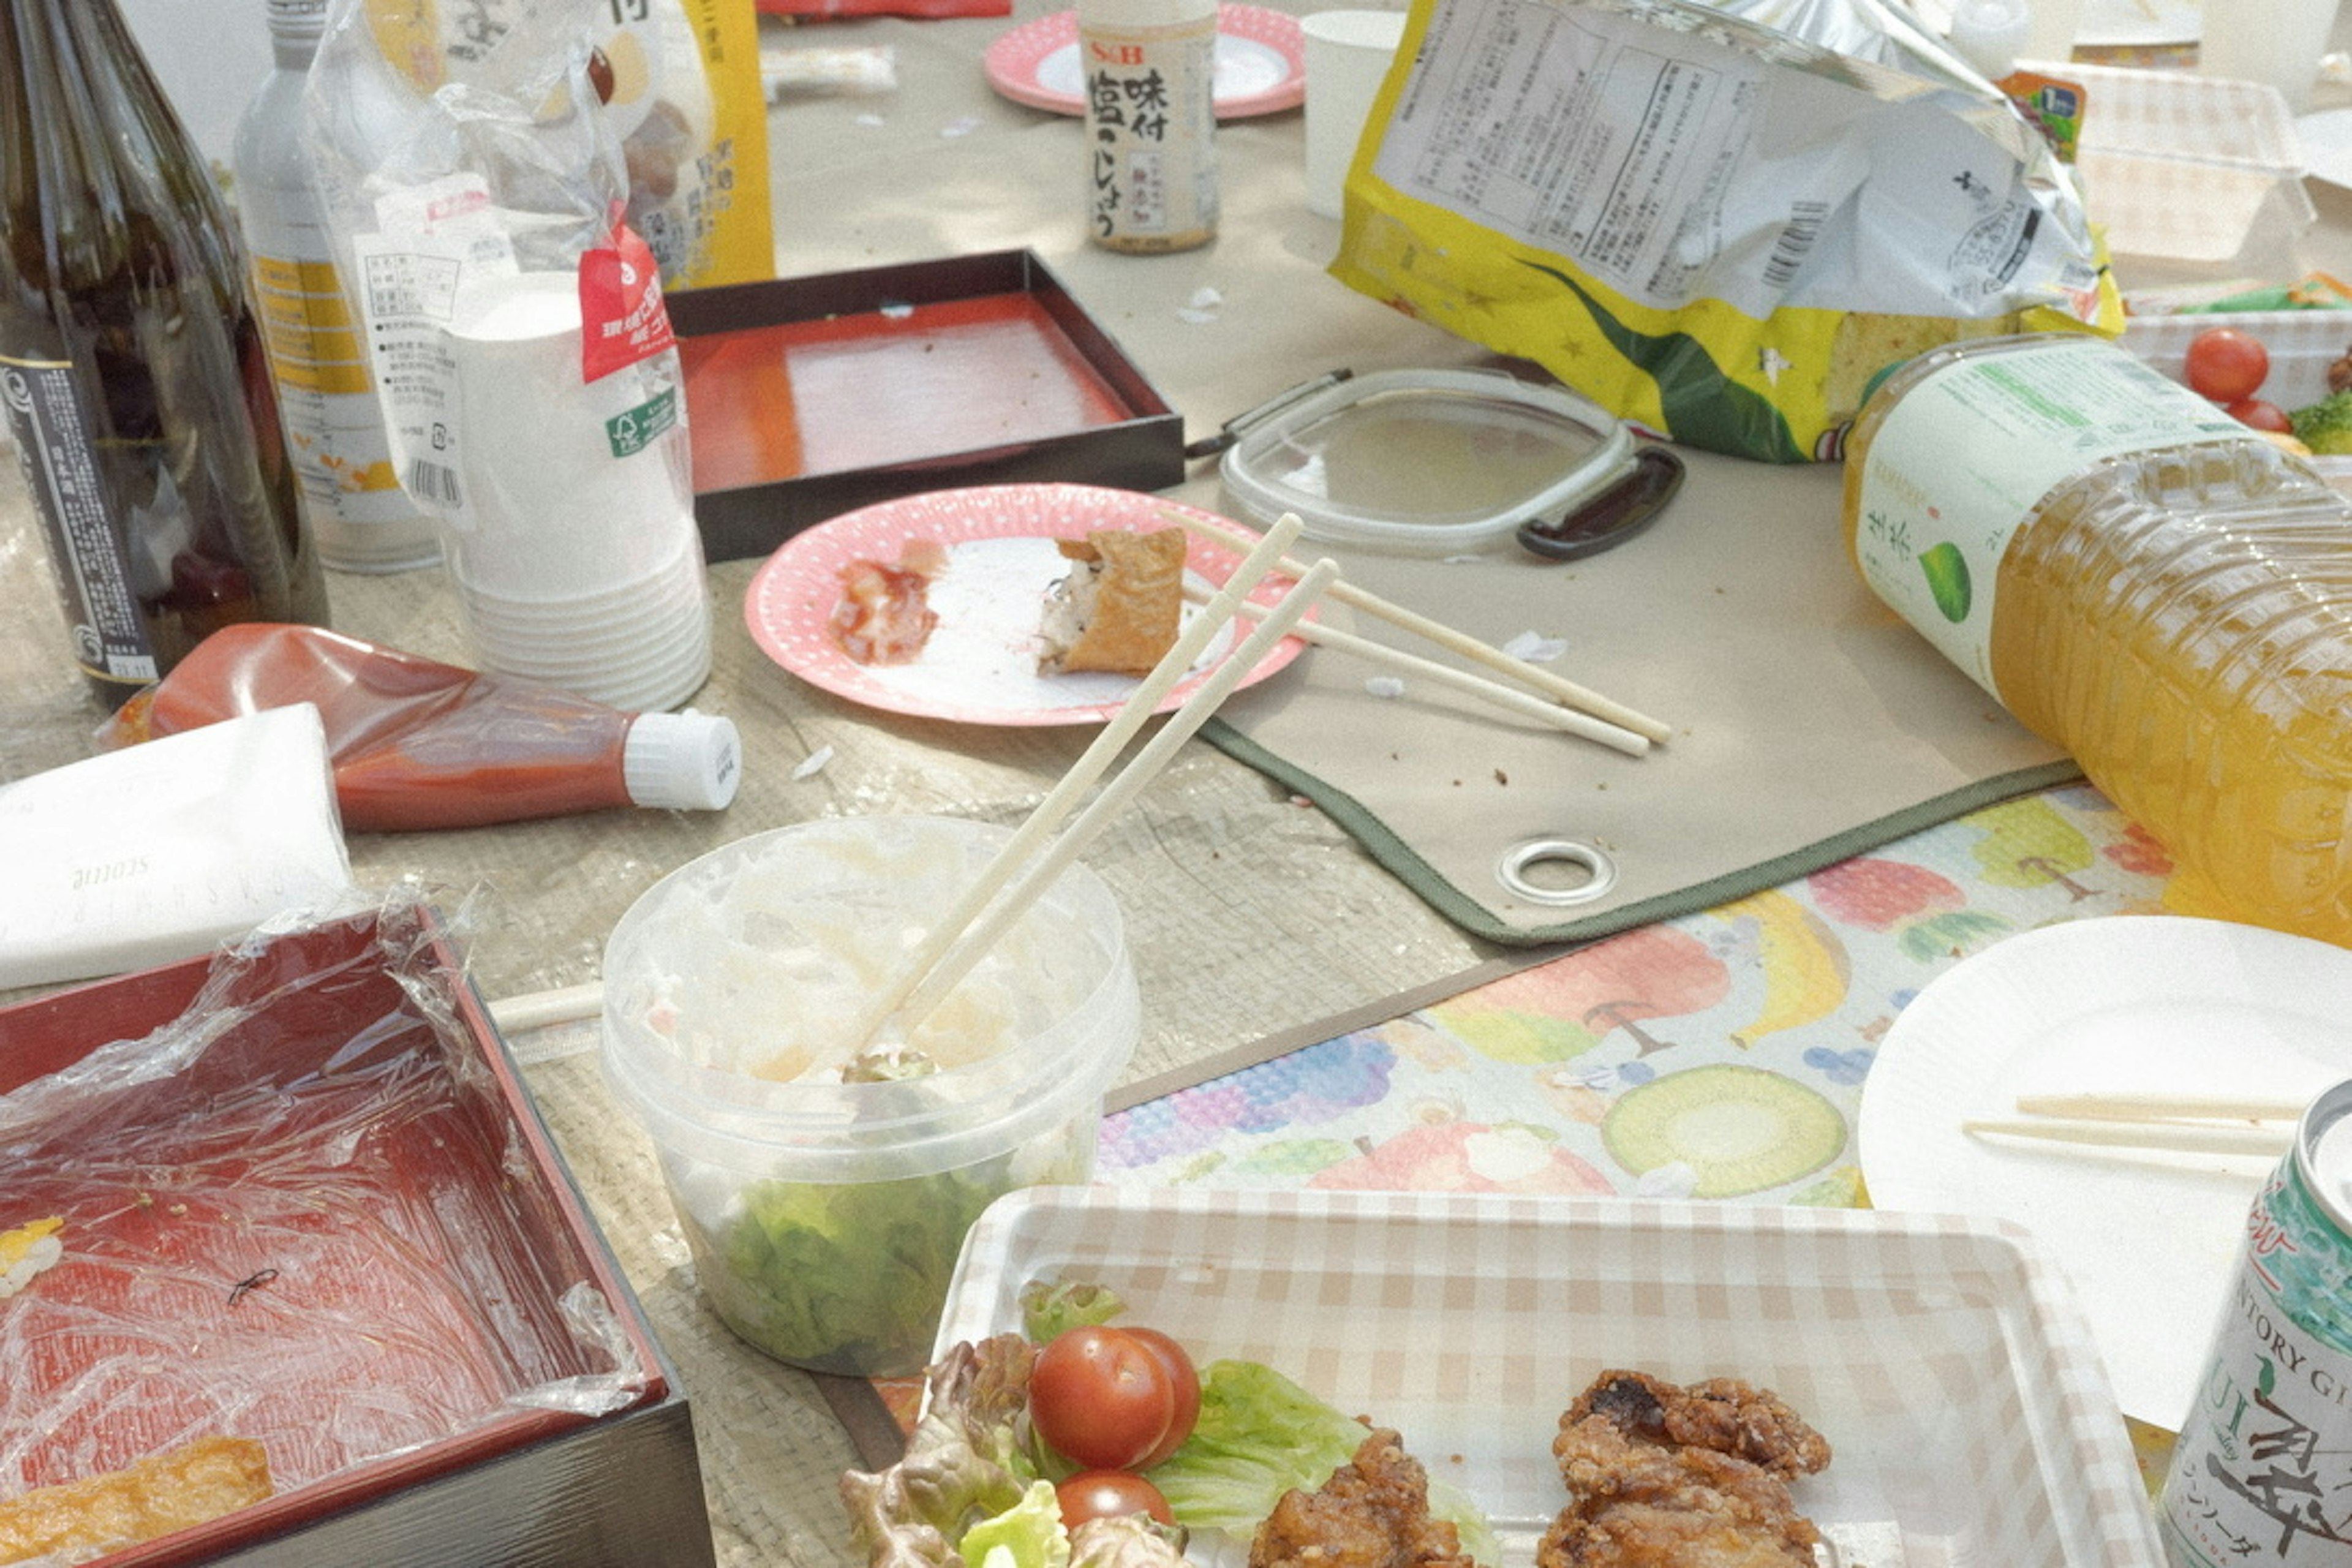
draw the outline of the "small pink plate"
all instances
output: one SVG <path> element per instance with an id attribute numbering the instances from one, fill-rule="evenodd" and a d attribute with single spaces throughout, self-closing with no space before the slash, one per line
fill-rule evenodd
<path id="1" fill-rule="evenodd" d="M 793 536 L 757 571 L 745 596 L 745 620 L 754 642 L 781 667 L 820 689 L 864 706 L 919 717 L 998 726 L 1045 726 L 1108 721 L 1138 684 L 1130 676 L 1099 673 L 1042 675 L 1036 673 L 1037 631 L 1045 589 L 1070 568 L 1052 541 L 1114 528 L 1145 532 L 1167 525 L 1166 511 L 1222 522 L 1223 519 L 1145 493 L 1071 484 L 1014 484 L 925 492 L 851 511 Z M 841 595 L 840 569 L 856 559 L 896 562 L 904 544 L 919 539 L 947 546 L 949 563 L 932 581 L 928 603 L 940 618 L 919 657 L 902 666 L 863 665 L 850 658 L 829 634 L 828 620 Z M 1202 584 L 1220 585 L 1241 563 L 1237 554 L 1192 536 L 1188 539 L 1188 574 Z M 1230 626 L 1213 640 L 1192 673 L 1172 689 L 1158 711 L 1170 711 L 1193 691 L 1237 638 Z M 1243 682 L 1255 685 L 1290 663 L 1303 647 L 1296 637 L 1279 641 Z M 1280 598 L 1289 581 L 1276 574 L 1251 596 L 1263 604 Z"/>
<path id="2" fill-rule="evenodd" d="M 1305 68 L 1301 27 L 1296 16 L 1257 6 L 1233 4 L 1220 5 L 1213 99 L 1220 120 L 1261 115 L 1297 107 L 1305 98 Z M 1083 77 L 1078 64 L 1076 13 L 1071 9 L 1039 18 L 1002 35 L 983 54 L 983 69 L 992 86 L 1005 97 L 1034 107 L 1073 115 L 1083 113 Z"/>

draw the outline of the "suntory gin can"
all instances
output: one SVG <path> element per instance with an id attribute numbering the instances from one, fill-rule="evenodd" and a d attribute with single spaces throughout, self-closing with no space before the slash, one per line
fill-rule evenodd
<path id="1" fill-rule="evenodd" d="M 2352 1563 L 2352 1214 L 2346 1202 L 2352 1178 L 2352 1081 L 2327 1089 L 2305 1110 L 2292 1145 L 2251 1206 L 2241 1262 L 2215 1332 L 2207 1369 L 2182 1426 L 2160 1499 L 2160 1531 L 2174 1568 L 2315 1568 Z"/>

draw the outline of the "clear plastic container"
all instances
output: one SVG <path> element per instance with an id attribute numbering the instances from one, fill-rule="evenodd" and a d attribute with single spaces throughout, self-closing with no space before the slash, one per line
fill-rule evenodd
<path id="1" fill-rule="evenodd" d="M 1132 1055 L 1140 1027 L 1139 999 L 1115 899 L 1084 866 L 1066 868 L 903 1043 L 936 1070 L 843 1074 L 854 1022 L 942 910 L 991 863 L 1013 830 L 942 817 L 878 816 L 813 821 L 753 836 L 694 860 L 647 889 L 617 924 L 605 950 L 603 1058 L 607 1081 L 651 1136 L 705 1296 L 720 1319 L 746 1342 L 792 1364 L 851 1376 L 901 1376 L 922 1369 L 965 1231 L 988 1203 L 1016 1188 L 1089 1178 L 1105 1092 Z"/>
<path id="2" fill-rule="evenodd" d="M 1446 555 L 1507 542 L 1524 521 L 1559 519 L 1630 471 L 1635 452 L 1632 434 L 1619 420 L 1567 388 L 1522 381 L 1500 372 L 1472 369 L 1381 371 L 1344 380 L 1274 410 L 1247 427 L 1222 458 L 1221 481 L 1245 512 L 1265 524 L 1290 511 L 1303 518 L 1306 537 L 1406 554 Z"/>
<path id="3" fill-rule="evenodd" d="M 1848 546 L 1865 581 L 2034 731 L 2071 752 L 2093 782 L 2176 858 L 2180 901 L 2242 921 L 2352 945 L 2352 503 L 2315 471 L 2109 342 L 2070 334 L 1990 339 L 1933 351 L 1898 369 L 1866 404 L 1849 445 L 1843 515 Z"/>

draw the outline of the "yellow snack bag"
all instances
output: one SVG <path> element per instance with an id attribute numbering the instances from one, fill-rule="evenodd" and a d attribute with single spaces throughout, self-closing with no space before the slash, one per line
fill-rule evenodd
<path id="1" fill-rule="evenodd" d="M 1493 350 L 1534 361 L 1616 415 L 1693 446 L 1773 461 L 1836 460 L 1859 403 L 1880 371 L 1939 342 L 2024 330 L 2122 331 L 2122 308 L 2071 173 L 1997 87 L 1876 0 L 1811 8 L 1843 17 L 1842 51 L 1691 0 L 1417 0 L 1349 179 L 1343 243 L 1331 272 L 1350 286 Z"/>

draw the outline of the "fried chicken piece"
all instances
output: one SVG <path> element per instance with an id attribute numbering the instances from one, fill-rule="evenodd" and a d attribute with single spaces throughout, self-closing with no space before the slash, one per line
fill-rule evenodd
<path id="1" fill-rule="evenodd" d="M 1742 1458 L 1784 1477 L 1818 1472 L 1831 1461 L 1830 1445 L 1776 1394 L 1732 1378 L 1717 1378 L 1679 1386 L 1639 1372 L 1614 1369 L 1601 1373 L 1563 1415 L 1563 1429 L 1594 1414 L 1606 1414 L 1626 1436 L 1660 1446 L 1706 1448 Z"/>
<path id="2" fill-rule="evenodd" d="M 1538 1547 L 1537 1568 L 1812 1568 L 1820 1532 L 1796 1508 L 1784 1478 L 1822 1469 L 1830 1460 L 1829 1445 L 1777 1396 L 1728 1378 L 1681 1387 L 1634 1372 L 1604 1373 L 1564 1414 L 1554 1448 L 1570 1500 Z"/>
<path id="3" fill-rule="evenodd" d="M 1248 1568 L 1474 1568 L 1472 1559 L 1462 1550 L 1454 1525 L 1429 1515 L 1427 1474 L 1422 1465 L 1404 1452 L 1395 1430 L 1372 1428 L 1350 1462 L 1339 1468 L 1320 1489 L 1311 1493 L 1296 1489 L 1286 1492 L 1254 1536 Z"/>

